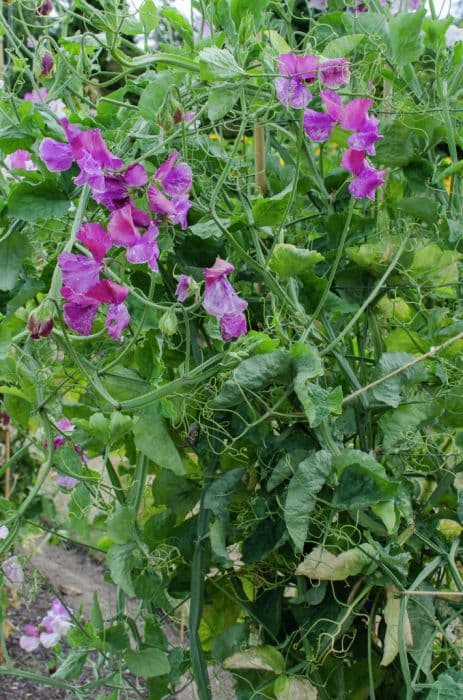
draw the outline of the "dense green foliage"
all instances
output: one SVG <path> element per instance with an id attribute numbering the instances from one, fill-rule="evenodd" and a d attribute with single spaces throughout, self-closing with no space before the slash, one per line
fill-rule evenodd
<path id="1" fill-rule="evenodd" d="M 79 480 L 69 498 L 68 536 L 106 551 L 108 575 L 119 591 L 119 610 L 112 619 L 103 620 L 97 600 L 90 620 L 76 618 L 55 681 L 80 698 L 126 696 L 125 668 L 146 681 L 151 700 L 169 697 L 191 670 L 202 700 L 209 698 L 206 664 L 222 664 L 235 675 L 237 698 L 392 700 L 463 698 L 461 595 L 463 591 L 460 533 L 463 520 L 463 312 L 460 273 L 462 231 L 462 43 L 446 48 L 445 33 L 450 21 L 425 16 L 425 11 L 395 13 L 372 0 L 366 12 L 351 11 L 337 0 L 323 13 L 293 1 L 239 0 L 192 3 L 200 14 L 196 29 L 171 7 L 159 12 L 151 0 L 145 0 L 138 18 L 119 0 L 75 0 L 52 16 L 38 17 L 31 1 L 18 0 L 3 9 L 4 89 L 0 99 L 0 153 L 4 159 L 19 148 L 31 151 L 36 170 L 2 170 L 0 189 L 0 390 L 11 442 L 1 470 L 7 497 L 0 498 L 1 517 L 11 533 L 1 544 L 5 556 L 21 538 L 41 527 L 54 531 L 54 500 L 40 491 L 52 470 Z M 107 212 L 73 181 L 78 169 L 51 173 L 37 155 L 43 137 L 64 138 L 51 106 L 21 99 L 25 92 L 46 86 L 49 100 L 63 99 L 69 120 L 84 129 L 100 128 L 111 151 L 127 163 L 141 162 L 151 176 L 175 148 L 194 173 L 187 230 L 165 222 L 159 228 L 159 272 L 128 263 L 120 250 L 110 256 L 111 278 L 127 286 L 131 324 L 119 343 L 108 337 L 98 315 L 91 337 L 76 335 L 63 322 L 57 254 L 71 248 L 82 221 L 108 222 Z M 286 108 L 274 97 L 278 55 L 290 52 L 349 58 L 352 78 L 339 92 L 347 99 L 370 96 L 383 136 L 372 162 L 387 171 L 375 201 L 354 199 L 348 191 L 348 173 L 339 165 L 348 135 L 337 126 L 325 144 L 312 143 L 304 133 L 301 111 Z M 198 297 L 181 305 L 175 298 L 176 274 L 190 274 L 198 284 L 217 256 L 233 263 L 232 285 L 247 302 L 248 334 L 224 344 L 216 319 L 204 312 Z M 181 606 L 189 611 L 189 648 L 171 646 L 164 635 L 162 614 L 176 619 Z M 25 324 L 37 306 L 55 324 L 50 336 L 33 341 Z M 76 425 L 71 441 L 53 451 L 57 420 L 65 415 Z M 96 681 L 81 685 L 75 680 L 91 658 Z M 55 74 L 40 76 L 44 50 L 54 55 Z M 138 614 L 128 613 L 127 598 L 139 601 Z M 72 445 L 77 443 L 91 460 L 85 464 Z M 197 114 L 186 124 L 181 117 L 192 110 Z"/>

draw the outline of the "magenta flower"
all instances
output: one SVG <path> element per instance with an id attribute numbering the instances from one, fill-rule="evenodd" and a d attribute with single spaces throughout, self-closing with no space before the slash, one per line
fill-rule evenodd
<path id="1" fill-rule="evenodd" d="M 67 170 L 70 168 L 74 160 L 72 149 L 69 144 L 60 142 L 46 136 L 41 142 L 39 148 L 39 155 L 41 159 L 46 165 L 49 170 L 53 172 L 59 172 Z"/>
<path id="2" fill-rule="evenodd" d="M 110 215 L 108 227 L 108 235 L 113 244 L 128 248 L 136 243 L 139 235 L 134 223 L 132 209 L 129 203 L 128 204 L 116 210 Z"/>
<path id="3" fill-rule="evenodd" d="M 90 335 L 94 319 L 101 304 L 109 304 L 105 324 L 110 337 L 119 340 L 123 331 L 129 323 L 130 317 L 124 303 L 128 295 L 128 288 L 104 278 L 83 292 L 64 286 L 61 290 L 61 294 L 66 300 L 63 309 L 64 317 L 68 326 L 82 335 Z M 83 256 L 73 256 L 79 258 Z"/>
<path id="4" fill-rule="evenodd" d="M 170 153 L 166 162 L 159 167 L 153 178 L 160 183 L 165 193 L 171 196 L 176 195 L 183 195 L 188 193 L 192 185 L 192 172 L 190 167 L 187 163 L 183 162 L 174 165 L 180 156 L 180 152 L 174 151 Z"/>
<path id="5" fill-rule="evenodd" d="M 187 196 L 183 195 L 175 196 L 170 200 L 164 195 L 160 191 L 155 185 L 151 184 L 147 190 L 147 196 L 150 207 L 152 211 L 166 217 L 172 224 L 180 224 L 184 231 L 187 227 L 187 215 L 189 210 L 192 206 Z"/>
<path id="6" fill-rule="evenodd" d="M 359 130 L 352 134 L 348 139 L 348 143 L 350 147 L 356 150 L 365 150 L 370 155 L 375 155 L 375 143 L 383 137 L 378 131 L 379 120 L 373 116 L 368 116 Z"/>
<path id="7" fill-rule="evenodd" d="M 89 258 L 84 255 L 63 252 L 58 257 L 58 261 L 62 274 L 63 282 L 64 286 L 69 288 L 78 294 L 83 294 L 90 288 L 95 286 L 99 280 L 100 272 L 103 266 L 93 258 Z"/>
<path id="8" fill-rule="evenodd" d="M 303 124 L 304 130 L 307 135 L 312 141 L 321 142 L 325 142 L 329 138 L 336 123 L 329 114 L 310 109 L 304 110 Z"/>
<path id="9" fill-rule="evenodd" d="M 65 433 L 68 432 L 72 432 L 75 428 L 74 424 L 70 420 L 64 417 L 56 421 L 56 427 L 61 431 Z M 66 437 L 60 435 L 53 438 L 53 446 L 55 450 L 62 446 L 66 444 Z"/>
<path id="10" fill-rule="evenodd" d="M 175 124 L 177 124 L 183 121 L 186 124 L 192 121 L 196 117 L 197 111 L 189 111 L 185 113 L 180 109 L 177 109 L 173 116 L 173 120 Z"/>
<path id="11" fill-rule="evenodd" d="M 49 316 L 48 318 L 39 318 L 34 312 L 30 314 L 27 324 L 27 328 L 29 331 L 31 339 L 36 340 L 47 337 L 49 336 L 54 326 L 54 322 L 53 317 Z"/>
<path id="12" fill-rule="evenodd" d="M 365 151 L 357 151 L 352 149 L 348 149 L 343 155 L 340 163 L 341 167 L 345 168 L 350 172 L 355 175 L 359 175 L 362 171 L 365 166 Z"/>
<path id="13" fill-rule="evenodd" d="M 9 414 L 7 412 L 3 412 L 0 414 L 2 427 L 5 428 L 9 426 L 11 422 L 11 418 Z"/>
<path id="14" fill-rule="evenodd" d="M 39 168 L 37 166 L 31 159 L 29 151 L 22 149 L 18 149 L 5 157 L 4 161 L 7 167 L 11 169 L 20 169 L 30 171 L 36 170 Z"/>
<path id="15" fill-rule="evenodd" d="M 194 282 L 192 277 L 184 274 L 182 274 L 178 279 L 178 283 L 175 292 L 176 297 L 178 301 L 182 303 L 194 293 L 193 286 Z"/>
<path id="16" fill-rule="evenodd" d="M 101 263 L 104 257 L 112 245 L 112 241 L 104 229 L 100 224 L 89 222 L 81 226 L 77 235 L 77 240 L 84 244 L 92 254 L 93 258 L 97 263 Z"/>
<path id="17" fill-rule="evenodd" d="M 275 79 L 275 87 L 278 100 L 286 107 L 290 106 L 296 109 L 304 108 L 312 99 L 312 95 L 306 85 L 315 81 L 317 77 L 318 65 L 318 60 L 315 55 L 297 56 L 291 52 L 287 54 L 281 54 L 278 58 L 278 69 L 282 76 Z"/>
<path id="18" fill-rule="evenodd" d="M 33 625 L 28 624 L 23 627 L 25 634 L 20 637 L 19 644 L 21 648 L 27 652 L 32 652 L 36 650 L 40 645 L 40 635 L 39 631 L 37 627 Z"/>
<path id="19" fill-rule="evenodd" d="M 344 58 L 337 58 L 335 59 L 331 59 L 324 61 L 319 64 L 319 74 L 321 82 L 328 87 L 333 88 L 338 88 L 343 85 L 348 84 L 350 79 L 350 72 L 349 61 Z"/>
<path id="20" fill-rule="evenodd" d="M 4 574 L 7 585 L 13 585 L 20 586 L 24 581 L 24 573 L 17 556 L 11 556 L 3 562 L 2 566 L 2 570 Z"/>
<path id="21" fill-rule="evenodd" d="M 159 233 L 157 226 L 153 223 L 151 223 L 148 228 L 147 232 L 143 235 L 139 235 L 135 243 L 131 245 L 127 252 L 126 256 L 128 261 L 135 264 L 147 263 L 153 271 L 158 271 L 159 267 L 157 261 L 159 257 L 160 253 L 157 241 Z"/>
<path id="22" fill-rule="evenodd" d="M 224 341 L 229 341 L 247 332 L 247 324 L 244 312 L 248 305 L 246 301 L 240 298 L 228 280 L 228 275 L 235 269 L 228 261 L 217 258 L 213 267 L 204 269 L 205 283 L 205 291 L 202 306 L 208 313 L 220 319 L 222 337 Z"/>
<path id="23" fill-rule="evenodd" d="M 384 183 L 385 170 L 379 171 L 366 163 L 364 167 L 359 174 L 355 176 L 349 186 L 349 191 L 355 198 L 362 199 L 366 197 L 373 201 L 375 197 L 375 192 L 378 186 Z"/>

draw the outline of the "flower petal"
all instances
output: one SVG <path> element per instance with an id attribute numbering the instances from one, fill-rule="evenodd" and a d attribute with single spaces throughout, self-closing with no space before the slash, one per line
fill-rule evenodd
<path id="1" fill-rule="evenodd" d="M 69 144 L 63 143 L 47 137 L 41 141 L 39 149 L 39 155 L 42 160 L 50 171 L 55 172 L 59 172 L 67 170 L 70 168 L 74 160 L 72 149 Z"/>
<path id="2" fill-rule="evenodd" d="M 99 223 L 89 222 L 81 226 L 77 235 L 77 239 L 87 247 L 92 254 L 94 259 L 99 263 L 101 262 L 108 251 L 112 246 L 112 242 L 105 230 Z"/>
<path id="3" fill-rule="evenodd" d="M 304 112 L 303 124 L 305 132 L 312 141 L 323 142 L 327 140 L 330 136 L 334 127 L 335 122 L 330 115 L 322 112 L 318 112 L 314 110 L 309 109 Z"/>
<path id="4" fill-rule="evenodd" d="M 230 341 L 247 333 L 247 323 L 245 313 L 236 313 L 238 314 L 223 315 L 220 320 L 220 327 L 222 338 L 225 342 Z"/>
<path id="5" fill-rule="evenodd" d="M 111 240 L 114 244 L 126 247 L 132 246 L 136 243 L 139 236 L 138 232 L 134 224 L 132 214 L 132 208 L 130 203 L 115 211 L 111 214 L 108 226 L 108 234 Z"/>
<path id="6" fill-rule="evenodd" d="M 114 304 L 109 307 L 105 324 L 108 331 L 108 335 L 114 339 L 119 340 L 121 337 L 123 331 L 128 325 L 130 321 L 130 315 L 125 305 L 123 304 Z"/>

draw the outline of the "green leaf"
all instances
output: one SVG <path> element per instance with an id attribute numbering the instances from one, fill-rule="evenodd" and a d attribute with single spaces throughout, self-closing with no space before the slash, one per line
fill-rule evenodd
<path id="1" fill-rule="evenodd" d="M 126 652 L 125 657 L 126 662 L 129 669 L 134 675 L 146 678 L 161 676 L 169 673 L 171 667 L 167 655 L 159 649 L 153 648 L 148 648 L 136 651 L 130 651 Z"/>
<path id="2" fill-rule="evenodd" d="M 212 657 L 221 663 L 226 658 L 243 648 L 247 640 L 249 632 L 249 624 L 237 623 L 227 628 L 219 635 L 214 640 L 212 651 Z"/>
<path id="3" fill-rule="evenodd" d="M 311 513 L 316 504 L 316 495 L 320 492 L 331 472 L 332 466 L 332 459 L 329 452 L 322 450 L 309 456 L 299 464 L 288 486 L 284 512 L 286 526 L 297 551 L 302 551 L 306 538 Z"/>
<path id="4" fill-rule="evenodd" d="M 104 641 L 109 644 L 112 650 L 117 653 L 125 650 L 130 647 L 130 641 L 125 624 L 121 622 L 105 629 L 101 636 Z"/>
<path id="5" fill-rule="evenodd" d="M 358 547 L 350 549 L 338 555 L 334 555 L 324 547 L 321 546 L 314 549 L 296 569 L 296 575 L 301 575 L 320 580 L 337 581 L 341 581 L 361 573 L 374 561 L 375 551 L 374 547 L 370 544 L 363 544 Z"/>
<path id="6" fill-rule="evenodd" d="M 333 388 L 325 389 L 318 384 L 306 380 L 304 381 L 299 381 L 297 389 L 295 384 L 296 392 L 306 414 L 310 427 L 318 427 L 330 414 L 340 415 L 342 412 L 342 405 L 343 395 L 341 386 Z"/>
<path id="7" fill-rule="evenodd" d="M 439 675 L 437 680 L 433 685 L 429 693 L 426 697 L 426 700 L 463 700 L 463 672 L 454 672 L 452 668 Z"/>
<path id="8" fill-rule="evenodd" d="M 111 415 L 109 423 L 109 440 L 110 444 L 116 443 L 129 432 L 132 430 L 133 421 L 131 417 L 123 414 L 118 411 L 114 411 Z"/>
<path id="9" fill-rule="evenodd" d="M 224 668 L 240 670 L 244 669 L 270 671 L 279 674 L 284 670 L 285 665 L 284 658 L 280 651 L 269 645 L 258 646 L 250 647 L 246 650 L 241 652 L 237 652 L 223 661 Z"/>
<path id="10" fill-rule="evenodd" d="M 289 382 L 292 365 L 292 357 L 286 352 L 278 350 L 271 353 L 251 357 L 241 362 L 233 372 L 231 379 L 227 380 L 213 402 L 214 407 L 219 408 L 235 406 L 241 402 L 245 394 L 257 392 L 272 382 L 280 381 Z"/>
<path id="11" fill-rule="evenodd" d="M 421 37 L 423 22 L 427 11 L 423 8 L 413 13 L 399 13 L 390 19 L 389 26 L 391 57 L 393 63 L 402 69 L 419 59 L 424 49 L 423 41 Z"/>
<path id="12" fill-rule="evenodd" d="M 207 108 L 208 118 L 213 122 L 221 120 L 233 107 L 239 97 L 239 92 L 237 92 L 236 87 L 220 86 L 209 91 L 207 102 Z M 215 229 L 218 230 L 214 223 Z"/>
<path id="13" fill-rule="evenodd" d="M 87 487 L 82 484 L 80 484 L 73 489 L 69 507 L 69 517 L 72 525 L 77 534 L 83 538 L 87 538 L 89 534 L 89 529 L 87 520 L 91 502 L 90 493 Z"/>
<path id="14" fill-rule="evenodd" d="M 438 218 L 438 207 L 437 202 L 426 197 L 407 197 L 396 201 L 394 205 L 399 211 L 402 211 L 410 216 L 430 224 L 435 223 Z"/>
<path id="15" fill-rule="evenodd" d="M 134 434 L 135 444 L 138 449 L 153 462 L 163 468 L 173 472 L 178 475 L 182 475 L 186 473 L 181 458 L 175 445 L 171 438 L 165 421 L 161 415 L 146 415 L 139 418 L 136 423 L 134 429 Z"/>
<path id="16" fill-rule="evenodd" d="M 71 680 L 77 678 L 81 675 L 87 659 L 88 651 L 72 651 L 59 666 L 55 673 L 53 673 L 51 677 L 55 679 Z"/>
<path id="17" fill-rule="evenodd" d="M 228 471 L 215 480 L 209 487 L 206 492 L 204 500 L 204 507 L 212 511 L 216 518 L 227 521 L 229 517 L 229 508 L 233 493 L 240 481 L 244 472 L 244 469 L 239 468 Z"/>
<path id="18" fill-rule="evenodd" d="M 15 287 L 19 279 L 20 274 L 23 268 L 23 261 L 29 251 L 29 245 L 23 234 L 16 230 L 0 243 L 0 290 L 5 291 L 10 291 Z"/>
<path id="19" fill-rule="evenodd" d="M 431 587 L 427 586 L 421 585 L 418 590 L 423 591 L 429 590 L 431 595 L 410 596 L 407 606 L 412 635 L 413 644 L 408 648 L 408 652 L 415 662 L 426 674 L 430 674 L 433 652 L 433 641 L 437 633 L 437 628 L 433 621 L 436 619 L 436 612 Z"/>
<path id="20" fill-rule="evenodd" d="M 101 413 L 94 413 L 89 419 L 88 425 L 88 429 L 91 435 L 99 440 L 105 444 L 108 442 L 109 436 L 109 420 Z"/>
<path id="21" fill-rule="evenodd" d="M 171 510 L 166 510 L 161 513 L 156 513 L 147 520 L 144 526 L 143 533 L 143 541 L 147 543 L 150 547 L 152 549 L 165 542 L 170 536 L 175 525 L 175 515 Z"/>
<path id="22" fill-rule="evenodd" d="M 265 33 L 270 40 L 271 45 L 277 54 L 282 54 L 291 53 L 291 48 L 282 36 L 275 30 L 271 29 L 267 29 Z"/>
<path id="23" fill-rule="evenodd" d="M 158 26 L 159 22 L 159 12 L 153 0 L 144 0 L 141 6 L 139 11 L 141 20 L 144 27 L 145 33 L 149 33 Z"/>
<path id="24" fill-rule="evenodd" d="M 276 680 L 274 686 L 274 691 L 276 700 L 317 700 L 319 696 L 317 690 L 307 679 L 300 676 L 290 675 L 292 676 L 281 675 Z"/>
<path id="25" fill-rule="evenodd" d="M 142 92 L 139 103 L 140 114 L 147 120 L 156 120 L 156 119 L 167 96 L 170 90 L 175 96 L 176 92 L 175 88 L 182 84 L 184 77 L 180 72 L 160 72 L 155 79 L 151 81 L 147 87 Z"/>
<path id="26" fill-rule="evenodd" d="M 269 266 L 272 271 L 276 272 L 281 279 L 297 278 L 304 282 L 311 282 L 313 278 L 313 268 L 324 259 L 322 255 L 316 251 L 299 248 L 291 244 L 277 244 L 275 247 L 269 260 Z"/>
<path id="27" fill-rule="evenodd" d="M 443 297 L 454 297 L 458 293 L 457 289 L 454 285 L 459 282 L 459 268 L 458 263 L 461 258 L 461 254 L 453 250 L 443 250 L 435 243 L 429 243 L 431 244 L 418 246 L 415 250 L 412 262 L 408 272 L 419 284 L 427 285 L 433 287 L 432 294 Z"/>
<path id="28" fill-rule="evenodd" d="M 380 419 L 378 423 L 383 433 L 383 446 L 386 451 L 399 444 L 405 447 L 409 445 L 410 435 L 416 435 L 417 430 L 435 416 L 438 410 L 437 406 L 429 402 L 429 397 L 424 394 L 415 396 L 416 403 L 401 405 L 394 409 L 386 412 Z"/>
<path id="29" fill-rule="evenodd" d="M 238 30 L 242 20 L 243 20 L 247 13 L 252 16 L 256 25 L 263 19 L 262 13 L 267 8 L 270 3 L 270 0 L 231 0 L 230 10 L 232 18 Z"/>
<path id="30" fill-rule="evenodd" d="M 123 506 L 118 508 L 108 522 L 108 534 L 115 543 L 120 544 L 124 544 L 128 542 L 133 541 L 135 533 L 135 514 L 133 510 L 127 506 Z"/>
<path id="31" fill-rule="evenodd" d="M 383 382 L 371 390 L 375 399 L 393 407 L 397 407 L 403 399 L 403 390 L 427 379 L 429 373 L 423 363 L 419 363 L 401 372 L 394 377 Z M 374 378 L 379 378 L 388 374 L 397 369 L 401 368 L 414 359 L 413 355 L 406 353 L 398 352 L 382 353 L 378 365 L 377 372 Z"/>
<path id="32" fill-rule="evenodd" d="M 16 219 L 30 221 L 36 221 L 42 219 L 54 219 L 63 217 L 67 214 L 70 202 L 65 194 L 56 188 L 53 181 L 46 181 L 36 185 L 26 182 L 20 183 L 11 187 L 7 205 L 7 212 L 9 217 Z"/>
<path id="33" fill-rule="evenodd" d="M 191 48 L 194 46 L 193 29 L 191 25 L 183 15 L 174 8 L 170 8 L 164 7 L 162 11 L 163 16 L 165 17 L 173 29 L 180 35 L 187 45 Z"/>
<path id="34" fill-rule="evenodd" d="M 363 42 L 365 38 L 363 34 L 351 34 L 349 35 L 342 36 L 332 40 L 323 48 L 323 57 L 331 59 L 345 56 L 353 51 Z"/>
<path id="35" fill-rule="evenodd" d="M 399 121 L 395 121 L 384 129 L 382 133 L 384 137 L 376 146 L 376 158 L 379 163 L 389 166 L 403 166 L 408 164 L 414 157 L 415 151 L 413 143 L 413 131 Z"/>
<path id="36" fill-rule="evenodd" d="M 333 503 L 334 507 L 350 509 L 359 509 L 376 504 L 386 502 L 392 499 L 397 492 L 397 484 L 391 481 L 384 469 L 373 457 L 359 450 L 345 449 L 340 455 L 335 458 L 334 465 L 339 476 L 339 485 L 334 494 Z"/>
<path id="37" fill-rule="evenodd" d="M 100 632 L 104 627 L 104 620 L 99 601 L 97 591 L 94 591 L 91 611 L 91 622 L 96 632 Z"/>
<path id="38" fill-rule="evenodd" d="M 135 544 L 130 543 L 126 544 L 115 544 L 110 547 L 107 554 L 107 561 L 113 582 L 117 585 L 121 587 L 126 594 L 133 597 L 135 594 L 131 577 L 131 573 L 134 563 L 134 558 L 133 554 L 135 549 Z"/>
<path id="39" fill-rule="evenodd" d="M 245 75 L 244 71 L 240 68 L 231 52 L 226 49 L 219 49 L 215 47 L 209 47 L 201 50 L 199 54 L 200 70 L 200 75 L 202 80 L 210 82 L 221 80 L 235 79 Z"/>

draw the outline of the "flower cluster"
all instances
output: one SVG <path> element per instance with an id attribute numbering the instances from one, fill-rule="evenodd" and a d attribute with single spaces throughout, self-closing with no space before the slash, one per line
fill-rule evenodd
<path id="1" fill-rule="evenodd" d="M 312 99 L 312 92 L 306 87 L 318 78 L 324 86 L 336 89 L 349 82 L 350 78 L 349 62 L 343 58 L 338 58 L 321 61 L 314 55 L 300 56 L 291 53 L 279 55 L 278 60 L 278 68 L 282 76 L 275 79 L 275 86 L 278 99 L 284 105 L 298 109 L 306 107 Z"/>
<path id="2" fill-rule="evenodd" d="M 375 155 L 375 143 L 382 138 L 378 131 L 378 119 L 367 113 L 373 101 L 363 98 L 358 98 L 344 104 L 341 97 L 332 90 L 350 82 L 349 62 L 343 58 L 319 61 L 315 55 L 299 56 L 291 53 L 278 56 L 278 67 L 282 76 L 276 78 L 275 83 L 278 98 L 282 104 L 298 109 L 304 108 L 303 124 L 306 135 L 313 141 L 324 142 L 329 138 L 336 124 L 352 134 L 348 138 L 349 148 L 343 156 L 341 165 L 355 176 L 349 186 L 349 192 L 358 199 L 367 197 L 373 200 L 376 188 L 384 182 L 384 171 L 377 171 L 366 159 L 366 155 Z M 334 89 L 320 91 L 319 95 L 326 111 L 322 112 L 306 108 L 313 96 L 307 86 L 318 78 L 324 86 Z"/>
<path id="3" fill-rule="evenodd" d="M 312 141 L 323 142 L 329 138 L 335 125 L 339 124 L 344 130 L 352 132 L 347 141 L 350 148 L 344 153 L 340 165 L 353 174 L 354 178 L 349 186 L 350 193 L 357 198 L 367 197 L 373 200 L 376 188 L 384 182 L 384 171 L 378 171 L 367 162 L 366 155 L 375 155 L 375 143 L 382 138 L 378 131 L 378 119 L 367 113 L 372 103 L 370 99 L 361 98 L 353 99 L 344 105 L 341 97 L 332 90 L 320 91 L 320 96 L 327 112 L 320 112 L 313 110 L 306 110 L 304 114 L 304 128 L 307 135 Z"/>
<path id="4" fill-rule="evenodd" d="M 90 335 L 96 314 L 102 305 L 107 305 L 106 326 L 110 337 L 119 340 L 130 321 L 130 316 L 125 304 L 128 294 L 128 288 L 102 276 L 106 268 L 106 255 L 113 246 L 126 249 L 126 259 L 133 264 L 147 264 L 154 271 L 158 270 L 159 249 L 157 240 L 159 233 L 158 226 L 164 219 L 186 230 L 188 212 L 191 207 L 189 196 L 193 178 L 190 166 L 180 160 L 179 152 L 173 151 L 165 162 L 159 166 L 146 190 L 147 200 L 154 218 L 135 205 L 131 189 L 145 186 L 149 182 L 145 167 L 137 163 L 124 167 L 123 162 L 109 151 L 99 129 L 82 130 L 65 119 L 60 122 L 68 141 L 62 142 L 46 137 L 40 144 L 39 153 L 49 170 L 56 172 L 68 170 L 75 162 L 79 168 L 79 174 L 74 180 L 77 185 L 88 185 L 95 201 L 105 206 L 110 212 L 107 230 L 99 223 L 89 222 L 82 225 L 76 238 L 88 250 L 88 255 L 64 252 L 57 256 L 63 282 L 61 294 L 65 300 L 63 311 L 66 324 L 81 335 Z M 229 263 L 218 259 L 213 268 L 205 270 L 205 293 L 203 307 L 219 319 L 223 339 L 228 341 L 248 331 L 244 312 L 248 304 L 237 296 L 226 276 L 235 268 Z"/>
<path id="5" fill-rule="evenodd" d="M 248 305 L 246 301 L 240 298 L 228 280 L 228 276 L 235 268 L 227 261 L 217 257 L 213 267 L 204 269 L 205 285 L 205 290 L 202 305 L 207 312 L 219 319 L 222 338 L 227 342 L 247 333 L 247 322 L 244 312 Z M 190 276 L 181 275 L 176 291 L 177 300 L 183 302 L 194 292 L 195 284 Z"/>
<path id="6" fill-rule="evenodd" d="M 165 217 L 173 224 L 180 224 L 184 231 L 187 227 L 187 215 L 191 206 L 188 195 L 192 185 L 192 171 L 188 164 L 184 163 L 175 164 L 180 155 L 177 151 L 173 151 L 165 163 L 160 166 L 154 176 L 154 181 L 162 187 L 164 195 L 156 184 L 150 184 L 147 191 L 148 202 L 152 211 Z"/>
<path id="7" fill-rule="evenodd" d="M 37 627 L 30 624 L 24 626 L 24 633 L 20 638 L 19 644 L 22 649 L 28 652 L 36 651 L 40 644 L 47 649 L 56 645 L 67 633 L 72 625 L 69 612 L 58 599 L 54 599 L 50 608 Z"/>

